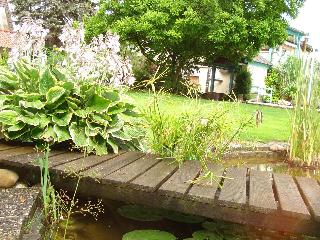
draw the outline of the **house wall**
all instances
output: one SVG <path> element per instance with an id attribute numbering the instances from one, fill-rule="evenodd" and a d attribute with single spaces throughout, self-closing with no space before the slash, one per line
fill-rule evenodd
<path id="1" fill-rule="evenodd" d="M 268 67 L 269 69 L 268 65 L 263 64 L 255 62 L 252 62 L 248 64 L 248 70 L 250 71 L 252 78 L 252 83 L 253 91 L 254 91 L 257 89 L 254 87 L 265 88 L 265 78 L 267 77 Z"/>
<path id="2" fill-rule="evenodd" d="M 212 72 L 211 68 L 210 68 L 206 66 L 200 66 L 198 70 L 194 70 L 194 72 L 190 77 L 191 82 L 194 84 L 198 84 L 200 89 L 202 93 L 206 93 L 206 85 L 208 77 L 210 79 L 208 89 L 210 92 L 211 84 Z M 220 93 L 229 94 L 229 88 L 231 75 L 228 71 L 217 68 L 216 70 L 216 74 L 215 79 L 219 80 L 214 82 L 214 92 L 216 93 Z"/>
<path id="3" fill-rule="evenodd" d="M 214 92 L 219 93 L 229 94 L 230 93 L 229 88 L 230 83 L 231 75 L 229 71 L 222 69 L 218 69 L 217 67 L 216 71 L 216 75 L 215 79 L 219 80 L 223 80 L 221 81 L 215 81 Z"/>

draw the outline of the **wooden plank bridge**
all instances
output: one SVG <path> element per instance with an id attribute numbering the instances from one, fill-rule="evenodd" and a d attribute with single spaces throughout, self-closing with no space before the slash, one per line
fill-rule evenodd
<path id="1" fill-rule="evenodd" d="M 106 198 L 179 211 L 186 213 L 243 224 L 248 224 L 280 231 L 286 231 L 316 235 L 320 236 L 320 183 L 311 178 L 299 177 L 292 177 L 288 175 L 263 172 L 248 169 L 244 167 L 227 169 L 218 165 L 209 165 L 210 170 L 218 177 L 213 181 L 206 179 L 195 183 L 191 181 L 204 174 L 197 162 L 189 161 L 180 167 L 171 161 L 158 158 L 155 155 L 123 151 L 118 154 L 111 154 L 100 157 L 92 155 L 84 158 L 82 153 L 59 150 L 51 150 L 49 161 L 53 184 L 58 187 L 73 190 L 78 179 L 69 173 L 74 173 L 81 178 L 79 186 L 79 193 L 88 196 L 92 196 L 100 198 Z M 29 179 L 39 179 L 39 168 L 34 159 L 41 155 L 35 152 L 32 146 L 20 146 L 0 144 L 0 167 L 9 167 L 22 174 L 27 175 Z"/>

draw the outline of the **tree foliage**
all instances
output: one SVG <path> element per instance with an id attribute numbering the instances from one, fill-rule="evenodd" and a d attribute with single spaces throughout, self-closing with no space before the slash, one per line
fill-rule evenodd
<path id="1" fill-rule="evenodd" d="M 177 80 L 181 78 L 182 70 L 189 70 L 196 64 L 203 61 L 208 64 L 226 61 L 237 64 L 242 58 L 252 59 L 263 45 L 274 46 L 285 40 L 286 36 L 287 21 L 285 16 L 295 17 L 304 0 L 237 0 L 233 1 L 227 0 L 127 0 L 123 1 L 113 0 L 101 0 L 100 8 L 96 15 L 86 22 L 86 35 L 88 39 L 111 30 L 115 31 L 120 35 L 122 40 L 127 41 L 139 48 L 147 58 L 161 66 L 163 70 L 167 69 L 169 80 L 175 80 L 173 86 L 177 87 Z"/>
<path id="2" fill-rule="evenodd" d="M 47 41 L 48 45 L 59 44 L 59 40 L 58 37 L 61 32 L 62 27 L 67 23 L 73 20 L 81 21 L 84 16 L 91 16 L 94 12 L 94 3 L 90 0 L 66 0 L 62 1 L 54 0 L 12 0 L 11 3 L 15 6 L 13 13 L 17 18 L 19 22 L 25 17 L 30 17 L 33 19 L 39 19 L 43 20 L 44 27 L 50 30 L 50 34 Z"/>

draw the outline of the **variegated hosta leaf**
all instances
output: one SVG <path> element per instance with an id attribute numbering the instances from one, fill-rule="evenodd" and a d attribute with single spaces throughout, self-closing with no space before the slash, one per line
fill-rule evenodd
<path id="1" fill-rule="evenodd" d="M 57 114 L 52 116 L 52 122 L 53 122 L 58 125 L 61 126 L 68 126 L 72 118 L 73 114 L 72 112 L 66 112 L 68 113 Z"/>
<path id="2" fill-rule="evenodd" d="M 56 125 L 54 125 L 54 131 L 57 136 L 58 143 L 59 142 L 63 142 L 68 140 L 72 138 L 71 137 L 69 133 L 69 131 L 67 127 L 63 127 Z"/>
<path id="3" fill-rule="evenodd" d="M 39 85 L 39 92 L 42 94 L 46 94 L 50 88 L 54 87 L 56 83 L 54 78 L 51 73 L 49 69 L 47 68 L 41 76 L 40 78 Z"/>
<path id="4" fill-rule="evenodd" d="M 34 100 L 36 101 L 27 102 L 29 101 L 19 101 L 19 104 L 25 108 L 27 108 L 42 109 L 45 105 L 45 103 L 44 103 L 39 100 Z"/>
<path id="5" fill-rule="evenodd" d="M 85 128 L 84 126 L 80 126 L 75 122 L 70 123 L 69 132 L 73 141 L 77 147 L 85 147 L 89 145 L 89 139 L 85 134 Z"/>
<path id="6" fill-rule="evenodd" d="M 110 100 L 107 99 L 102 97 L 97 94 L 94 94 L 87 103 L 87 110 L 91 112 L 93 111 L 96 112 L 104 112 L 108 110 L 110 104 Z"/>
<path id="7" fill-rule="evenodd" d="M 97 137 L 93 137 L 89 139 L 90 146 L 92 146 L 95 151 L 96 154 L 99 155 L 104 155 L 108 153 L 107 145 L 106 144 L 106 140 L 99 135 L 95 136 Z"/>
<path id="8" fill-rule="evenodd" d="M 53 86 L 55 87 L 50 88 L 46 94 L 47 105 L 50 105 L 56 103 L 59 99 L 63 97 L 66 91 L 63 87 L 57 86 Z"/>
<path id="9" fill-rule="evenodd" d="M 16 124 L 18 120 L 17 118 L 19 115 L 16 111 L 10 110 L 3 110 L 1 111 L 0 112 L 0 122 L 7 125 L 14 125 Z"/>

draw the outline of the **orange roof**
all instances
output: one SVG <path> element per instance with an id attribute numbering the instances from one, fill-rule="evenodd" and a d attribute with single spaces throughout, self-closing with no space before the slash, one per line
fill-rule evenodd
<path id="1" fill-rule="evenodd" d="M 0 30 L 0 47 L 9 48 L 11 48 L 13 43 L 13 32 L 9 30 Z"/>

